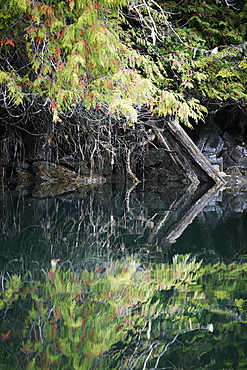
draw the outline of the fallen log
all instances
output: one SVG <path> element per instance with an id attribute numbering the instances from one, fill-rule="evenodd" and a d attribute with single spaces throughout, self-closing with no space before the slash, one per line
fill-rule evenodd
<path id="1" fill-rule="evenodd" d="M 157 139 L 162 146 L 166 149 L 170 155 L 171 158 L 175 165 L 183 169 L 184 174 L 189 181 L 191 183 L 196 187 L 198 186 L 200 182 L 197 175 L 193 169 L 184 155 L 180 153 L 181 151 L 178 147 L 178 143 L 175 143 L 174 140 L 170 140 L 166 134 L 166 138 L 161 131 L 161 130 L 154 126 L 153 129 Z"/>
<path id="2" fill-rule="evenodd" d="M 197 172 L 192 164 L 193 163 L 203 172 L 215 183 L 218 185 L 225 183 L 224 177 L 219 173 L 215 169 L 208 160 L 202 153 L 199 149 L 180 125 L 176 119 L 169 118 L 165 120 L 164 124 L 166 129 L 170 134 L 174 141 L 174 145 L 169 145 L 169 149 L 174 151 L 177 155 L 176 163 L 182 168 L 186 176 L 194 183 L 201 182 L 198 177 Z M 158 141 L 167 149 L 167 141 L 163 133 L 164 129 L 163 130 L 159 128 L 153 122 L 153 129 Z M 173 153 L 173 160 L 175 157 Z"/>

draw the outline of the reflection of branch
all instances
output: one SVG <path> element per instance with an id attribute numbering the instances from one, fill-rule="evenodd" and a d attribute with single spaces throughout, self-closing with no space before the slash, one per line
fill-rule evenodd
<path id="1" fill-rule="evenodd" d="M 176 334 L 172 341 L 168 343 L 158 357 L 156 361 L 155 365 L 153 369 L 157 369 L 160 359 L 163 355 L 169 348 L 175 342 L 179 336 L 184 334 L 189 333 L 193 331 L 204 329 L 207 330 L 212 331 L 211 326 L 206 326 L 208 327 L 198 327 L 190 329 L 187 329 L 183 331 Z M 145 369 L 145 367 L 142 368 Z"/>
<path id="2" fill-rule="evenodd" d="M 130 161 L 130 157 L 131 153 L 130 149 L 126 149 L 126 168 L 127 172 L 129 175 L 134 184 L 136 184 L 140 182 L 131 169 Z"/>
<path id="3" fill-rule="evenodd" d="M 132 191 L 136 188 L 137 184 L 137 182 L 136 182 L 130 186 L 126 191 L 125 202 L 126 200 L 126 209 L 129 214 L 130 211 L 130 195 Z M 138 181 L 139 183 L 139 180 Z"/>
<path id="4" fill-rule="evenodd" d="M 199 327 L 184 330 L 181 332 L 177 333 L 171 341 L 165 345 L 164 343 L 160 342 L 156 343 L 152 343 L 147 350 L 141 353 L 136 360 L 130 370 L 135 370 L 136 366 L 140 360 L 144 355 L 148 353 L 148 354 L 143 364 L 142 370 L 145 370 L 148 362 L 153 352 L 156 348 L 160 346 L 164 346 L 163 350 L 161 352 L 157 358 L 156 362 L 152 370 L 154 370 L 158 368 L 159 362 L 164 353 L 168 351 L 169 347 L 176 342 L 179 336 L 193 331 L 202 330 L 206 330 L 212 332 L 213 332 L 213 325 L 211 324 L 206 325 L 208 326 L 197 326 Z"/>
<path id="5" fill-rule="evenodd" d="M 235 7 L 236 3 L 233 3 L 232 0 L 225 0 L 226 5 L 229 7 L 231 7 L 235 9 L 236 10 L 241 10 Z"/>

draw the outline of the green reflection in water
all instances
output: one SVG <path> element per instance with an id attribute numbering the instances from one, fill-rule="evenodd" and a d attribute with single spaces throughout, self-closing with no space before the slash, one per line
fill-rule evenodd
<path id="1" fill-rule="evenodd" d="M 30 271 L 24 276 L 1 274 L 0 331 L 0 369 L 38 369 L 55 370 L 126 369 L 247 369 L 246 349 L 247 337 L 246 325 L 247 295 L 246 291 L 247 263 L 226 265 L 221 263 L 204 266 L 188 256 L 175 256 L 172 264 L 158 264 L 142 267 L 134 257 L 121 262 L 111 262 L 102 270 L 76 272 L 56 267 L 56 263 L 47 271 L 41 271 L 40 278 L 34 280 Z"/>

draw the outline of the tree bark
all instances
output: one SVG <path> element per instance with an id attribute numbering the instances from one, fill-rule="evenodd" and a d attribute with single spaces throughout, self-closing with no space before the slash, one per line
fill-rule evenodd
<path id="1" fill-rule="evenodd" d="M 165 137 L 160 129 L 156 127 L 153 127 L 153 129 L 157 139 L 162 146 L 167 149 L 171 158 L 175 164 L 179 167 L 183 169 L 184 174 L 189 181 L 191 183 L 196 187 L 198 186 L 200 182 L 197 175 L 189 163 L 185 156 L 181 153 L 181 149 L 179 148 L 178 143 L 175 143 L 174 140 L 169 139 L 167 136 Z"/>
<path id="2" fill-rule="evenodd" d="M 196 183 L 196 181 L 201 182 L 198 175 L 196 170 L 193 167 L 193 163 L 198 167 L 200 171 L 207 175 L 213 182 L 220 185 L 225 183 L 225 181 L 221 174 L 217 172 L 208 160 L 202 153 L 188 135 L 179 124 L 177 120 L 169 118 L 165 120 L 165 126 L 166 128 L 173 138 L 178 147 L 174 149 L 174 152 L 178 154 L 179 158 L 176 161 L 178 165 L 182 168 L 185 174 L 190 180 L 191 182 Z M 165 147 L 167 146 L 166 140 L 161 131 L 158 127 L 154 124 L 153 128 L 157 138 L 161 144 Z M 168 148 L 171 149 L 171 144 Z M 175 158 L 174 154 L 171 155 Z"/>

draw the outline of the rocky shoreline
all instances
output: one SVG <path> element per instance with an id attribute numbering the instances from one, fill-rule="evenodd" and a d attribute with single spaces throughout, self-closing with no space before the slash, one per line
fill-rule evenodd
<path id="1" fill-rule="evenodd" d="M 216 123 L 212 122 L 211 124 L 202 128 L 199 138 L 196 142 L 196 144 L 203 154 L 213 166 L 216 172 L 220 173 L 225 183 L 224 186 L 228 188 L 247 188 L 247 149 L 246 144 L 241 136 L 235 137 L 231 135 L 226 131 L 223 131 Z"/>
<path id="2" fill-rule="evenodd" d="M 42 194 L 50 196 L 72 191 L 84 186 L 100 186 L 106 182 L 110 183 L 119 182 L 124 183 L 126 179 L 126 174 L 124 166 L 120 166 L 114 175 L 106 157 L 102 169 L 103 174 L 96 174 L 81 163 L 74 163 L 73 158 L 68 158 L 65 164 L 62 160 L 57 164 L 45 161 L 23 162 L 16 162 L 6 163 L 2 159 L 1 168 L 0 179 L 3 186 L 9 185 L 24 189 L 33 186 L 38 189 L 38 194 Z M 216 184 L 225 189 L 228 189 L 232 191 L 247 190 L 247 146 L 241 137 L 237 138 L 222 129 L 213 121 L 202 126 L 197 138 L 194 142 L 199 150 L 212 166 L 215 171 L 216 177 Z M 153 147 L 146 151 L 139 161 L 133 161 L 131 164 L 131 169 L 137 176 L 140 180 L 145 182 L 145 188 L 148 190 L 154 190 L 161 185 L 176 191 L 176 188 L 190 185 L 190 181 L 186 178 L 182 168 L 179 168 L 174 161 L 178 152 L 175 141 L 172 142 L 173 146 L 173 152 L 161 147 L 154 140 Z M 207 183 L 208 180 L 206 176 L 202 179 L 202 183 Z M 217 178 L 220 178 L 220 183 L 217 184 Z M 196 172 L 196 166 L 192 169 Z"/>

